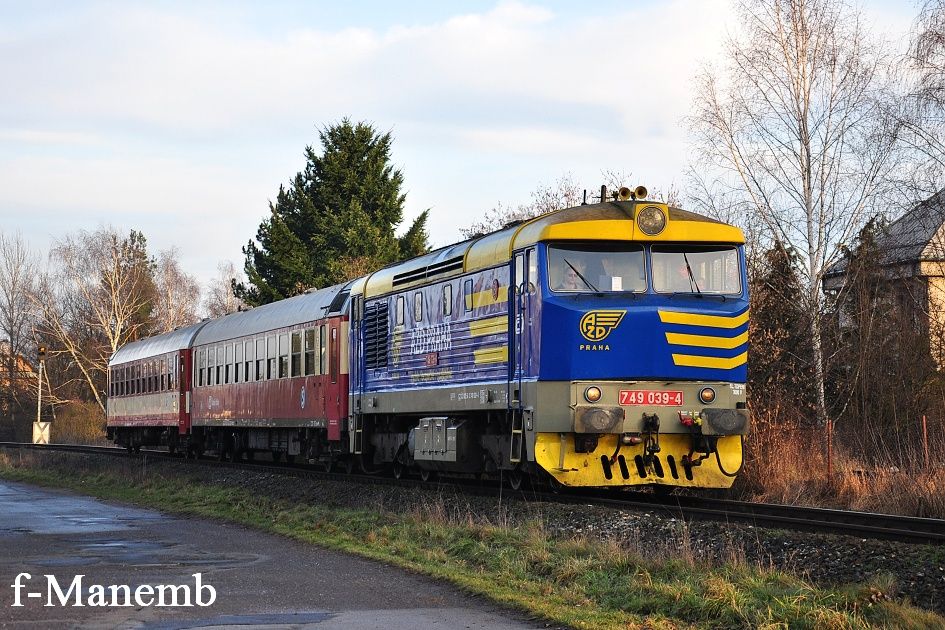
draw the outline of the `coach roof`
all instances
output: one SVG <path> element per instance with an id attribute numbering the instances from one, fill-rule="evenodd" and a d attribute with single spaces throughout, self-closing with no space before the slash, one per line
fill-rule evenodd
<path id="1" fill-rule="evenodd" d="M 193 346 L 215 343 L 240 337 L 268 332 L 274 330 L 308 322 L 326 317 L 334 300 L 350 283 L 345 283 L 329 287 L 253 308 L 249 310 L 230 314 L 215 320 L 208 321 L 193 341 Z"/>
<path id="2" fill-rule="evenodd" d="M 194 337 L 207 322 L 201 322 L 156 336 L 129 343 L 118 349 L 112 357 L 109 364 L 115 365 L 153 357 L 180 350 L 190 348 Z"/>

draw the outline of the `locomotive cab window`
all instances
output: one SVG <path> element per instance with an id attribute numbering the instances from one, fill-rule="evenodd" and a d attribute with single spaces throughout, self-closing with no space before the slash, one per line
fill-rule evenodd
<path id="1" fill-rule="evenodd" d="M 654 290 L 663 293 L 684 293 L 722 295 L 741 294 L 741 275 L 738 260 L 738 250 L 733 246 L 656 245 L 651 249 L 652 269 Z"/>
<path id="2" fill-rule="evenodd" d="M 645 258 L 643 246 L 622 244 L 606 245 L 561 245 L 548 246 L 549 284 L 552 291 L 578 293 L 641 292 L 646 291 Z"/>

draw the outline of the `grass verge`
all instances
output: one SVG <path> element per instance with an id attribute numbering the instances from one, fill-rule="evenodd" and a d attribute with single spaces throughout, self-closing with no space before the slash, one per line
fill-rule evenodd
<path id="1" fill-rule="evenodd" d="M 715 567 L 692 559 L 685 540 L 670 541 L 660 553 L 578 537 L 556 538 L 547 534 L 539 518 L 524 524 L 490 523 L 434 503 L 404 511 L 338 508 L 261 495 L 248 488 L 204 478 L 200 472 L 186 472 L 144 460 L 100 460 L 83 456 L 23 453 L 11 456 L 0 451 L 0 477 L 74 490 L 100 498 L 119 500 L 176 513 L 225 520 L 370 558 L 451 582 L 464 589 L 553 622 L 577 628 L 857 628 L 878 627 L 945 628 L 944 618 L 890 600 L 884 595 L 890 584 L 867 584 L 834 589 L 817 588 L 793 576 L 740 562 L 734 553 L 732 561 Z"/>

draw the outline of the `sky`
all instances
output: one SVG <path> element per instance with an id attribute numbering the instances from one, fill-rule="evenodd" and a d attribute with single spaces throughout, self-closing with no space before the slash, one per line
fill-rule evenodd
<path id="1" fill-rule="evenodd" d="M 532 191 L 567 174 L 584 189 L 599 189 L 605 171 L 621 172 L 651 189 L 684 188 L 690 145 L 685 119 L 692 106 L 692 86 L 701 67 L 716 60 L 726 35 L 737 27 L 728 0 L 421 2 L 316 1 L 296 2 L 68 2 L 0 0 L 0 232 L 19 232 L 43 257 L 55 239 L 75 230 L 109 226 L 143 231 L 153 252 L 176 246 L 183 268 L 204 283 L 215 277 L 221 260 L 243 265 L 242 247 L 255 233 L 279 187 L 304 167 L 304 147 L 318 144 L 318 130 L 347 117 L 393 133 L 392 161 L 405 175 L 405 230 L 414 216 L 428 208 L 431 244 L 441 246 L 460 240 L 460 231 L 497 204 L 526 203 Z M 868 22 L 896 45 L 903 43 L 916 12 L 914 3 L 876 0 L 862 3 Z"/>

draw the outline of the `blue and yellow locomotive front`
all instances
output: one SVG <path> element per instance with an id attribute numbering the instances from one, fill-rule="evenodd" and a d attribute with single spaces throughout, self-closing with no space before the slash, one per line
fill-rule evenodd
<path id="1" fill-rule="evenodd" d="M 351 285 L 350 396 L 347 452 L 360 458 L 370 467 L 391 466 L 394 472 L 497 475 L 520 481 L 525 474 L 545 473 L 568 486 L 619 486 L 651 484 L 727 488 L 742 464 L 742 438 L 749 427 L 745 399 L 748 309 L 742 232 L 734 227 L 645 199 L 628 199 L 562 209 L 374 272 Z"/>
<path id="2" fill-rule="evenodd" d="M 525 225 L 516 240 L 535 243 L 512 258 L 516 300 L 511 304 L 514 326 L 511 351 L 515 389 L 511 403 L 521 405 L 528 450 L 535 463 L 562 484 L 570 486 L 616 486 L 651 484 L 699 487 L 729 487 L 741 466 L 743 438 L 748 428 L 746 401 L 748 301 L 742 234 L 737 228 L 659 203 L 628 201 L 597 205 L 592 215 L 577 213 L 571 219 Z"/>

